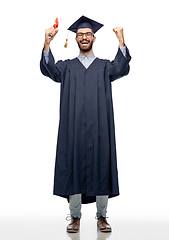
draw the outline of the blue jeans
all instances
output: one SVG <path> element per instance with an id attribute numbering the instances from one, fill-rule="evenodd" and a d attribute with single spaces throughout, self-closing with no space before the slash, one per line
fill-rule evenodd
<path id="1" fill-rule="evenodd" d="M 70 195 L 69 198 L 69 205 L 70 213 L 72 217 L 77 218 L 75 217 L 81 218 L 81 194 L 76 194 L 74 195 Z M 101 217 L 99 216 L 106 217 L 108 201 L 108 195 L 104 195 L 106 196 L 96 196 L 96 205 L 97 209 L 96 218 L 97 218 Z"/>

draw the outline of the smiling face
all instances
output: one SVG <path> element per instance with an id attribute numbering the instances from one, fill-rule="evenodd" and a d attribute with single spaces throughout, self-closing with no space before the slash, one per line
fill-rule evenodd
<path id="1" fill-rule="evenodd" d="M 93 53 L 92 47 L 94 42 L 95 42 L 96 38 L 93 33 L 91 29 L 89 28 L 81 28 L 79 29 L 78 29 L 76 38 L 76 42 L 77 42 L 80 49 L 80 53 L 84 55 L 88 55 Z"/>

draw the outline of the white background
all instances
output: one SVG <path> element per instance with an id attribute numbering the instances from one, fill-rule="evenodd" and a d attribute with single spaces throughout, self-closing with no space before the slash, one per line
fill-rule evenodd
<path id="1" fill-rule="evenodd" d="M 60 85 L 42 75 L 39 68 L 39 63 L 43 46 L 45 29 L 52 26 L 56 17 L 61 17 L 60 31 L 52 43 L 51 48 L 56 60 L 71 58 L 78 56 L 78 48 L 75 42 L 73 33 L 69 33 L 69 45 L 67 49 L 63 48 L 67 34 L 67 28 L 82 15 L 89 17 L 105 25 L 96 35 L 97 40 L 94 45 L 94 52 L 97 57 L 113 60 L 118 48 L 118 41 L 112 29 L 117 26 L 122 26 L 124 30 L 125 41 L 132 57 L 131 68 L 129 75 L 112 83 L 116 132 L 120 192 L 120 196 L 109 201 L 108 215 L 112 218 L 116 217 L 120 219 L 131 218 L 136 219 L 169 220 L 169 196 L 168 189 L 169 177 L 168 173 L 169 165 L 169 117 L 168 70 L 169 66 L 168 62 L 169 52 L 168 43 L 169 39 L 168 28 L 169 19 L 168 14 L 168 2 L 164 0 L 158 1 L 147 0 L 137 1 L 132 0 L 110 1 L 66 1 L 47 0 L 35 1 L 25 1 L 17 0 L 4 2 L 1 8 L 1 35 L 0 66 L 1 70 L 0 85 L 0 218 L 10 219 L 19 216 L 47 216 L 59 214 L 62 219 L 69 213 L 68 205 L 66 200 L 52 195 L 53 189 L 53 178 L 59 116 L 59 103 Z M 95 204 L 83 206 L 82 215 L 90 214 L 94 219 L 95 213 Z"/>

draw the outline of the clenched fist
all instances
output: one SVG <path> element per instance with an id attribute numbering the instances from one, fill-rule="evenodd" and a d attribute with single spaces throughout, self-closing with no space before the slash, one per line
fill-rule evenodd
<path id="1" fill-rule="evenodd" d="M 125 46 L 124 38 L 123 29 L 122 27 L 116 27 L 114 28 L 113 29 L 113 30 L 115 33 L 119 41 L 119 45 L 121 46 Z"/>

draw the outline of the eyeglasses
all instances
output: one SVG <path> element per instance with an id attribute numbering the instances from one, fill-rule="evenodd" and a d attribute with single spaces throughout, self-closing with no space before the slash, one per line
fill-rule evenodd
<path id="1" fill-rule="evenodd" d="M 91 32 L 87 32 L 85 33 L 77 33 L 76 36 L 77 38 L 81 39 L 85 36 L 84 35 L 88 38 L 90 38 L 95 35 Z"/>

